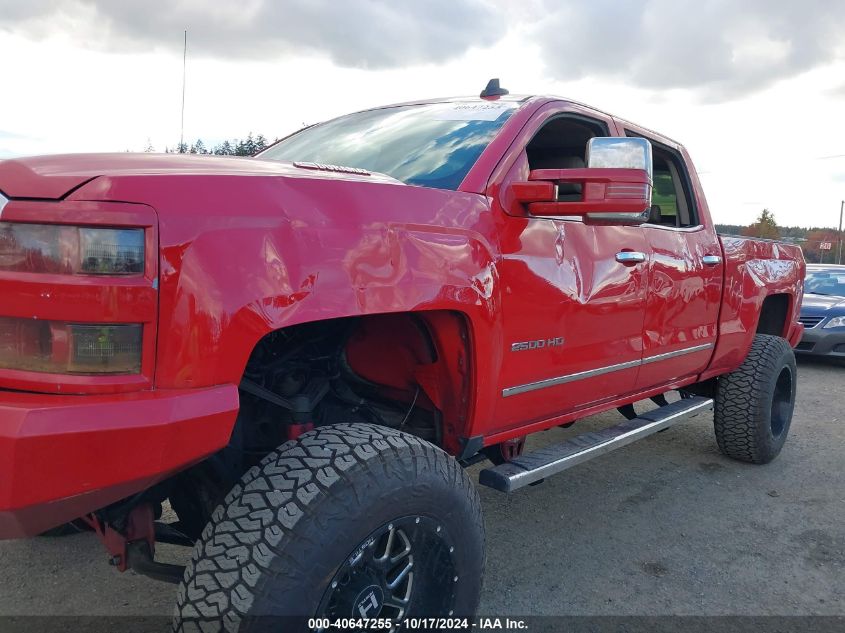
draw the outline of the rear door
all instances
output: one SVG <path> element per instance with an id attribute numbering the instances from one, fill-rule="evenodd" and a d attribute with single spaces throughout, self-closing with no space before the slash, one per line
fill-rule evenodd
<path id="1" fill-rule="evenodd" d="M 703 371 L 709 363 L 717 337 L 717 325 L 722 289 L 723 267 L 721 247 L 688 156 L 682 147 L 656 135 L 627 127 L 625 135 L 646 137 L 652 142 L 654 187 L 650 222 L 641 226 L 650 251 L 648 293 L 646 304 L 643 337 L 643 361 L 637 380 L 638 390 L 670 383 Z"/>

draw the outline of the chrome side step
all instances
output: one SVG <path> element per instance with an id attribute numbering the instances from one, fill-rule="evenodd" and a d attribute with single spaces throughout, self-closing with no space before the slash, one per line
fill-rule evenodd
<path id="1" fill-rule="evenodd" d="M 599 431 L 582 434 L 562 443 L 554 444 L 520 456 L 509 462 L 480 471 L 479 483 L 504 492 L 511 492 L 621 447 L 665 429 L 687 418 L 713 409 L 713 399 L 698 396 L 688 399 L 683 399 L 643 414 L 636 418 Z"/>

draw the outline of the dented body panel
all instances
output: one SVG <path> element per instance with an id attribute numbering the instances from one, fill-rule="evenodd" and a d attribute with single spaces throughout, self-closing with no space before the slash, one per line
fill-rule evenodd
<path id="1" fill-rule="evenodd" d="M 756 240 L 734 237 L 720 237 L 725 255 L 725 286 L 719 318 L 719 339 L 710 365 L 702 374 L 704 379 L 729 371 L 742 362 L 749 350 L 760 318 L 761 307 L 768 296 L 785 295 L 788 299 L 788 316 L 780 332 L 772 332 L 787 339 L 794 347 L 801 338 L 803 327 L 798 321 L 803 293 L 803 282 L 806 266 L 802 256 L 796 256 L 795 247 L 787 246 L 774 241 Z"/>

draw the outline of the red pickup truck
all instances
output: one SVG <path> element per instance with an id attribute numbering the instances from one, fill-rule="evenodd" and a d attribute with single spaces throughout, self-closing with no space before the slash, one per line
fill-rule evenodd
<path id="1" fill-rule="evenodd" d="M 463 467 L 487 458 L 480 484 L 513 491 L 712 407 L 717 445 L 727 456 L 753 463 L 767 463 L 780 452 L 790 427 L 797 379 L 792 347 L 802 338 L 798 318 L 805 265 L 800 248 L 771 241 L 718 237 L 691 159 L 683 147 L 662 135 L 584 105 L 552 97 L 509 95 L 493 81 L 480 97 L 423 101 L 363 111 L 300 130 L 253 158 L 128 154 L 33 157 L 0 161 L 0 538 L 30 537 L 71 521 L 100 535 L 115 566 L 179 583 L 177 630 L 206 617 L 238 631 L 262 624 L 261 616 L 298 617 L 292 627 L 325 629 L 338 619 L 472 615 L 478 603 L 485 557 L 480 498 Z M 525 436 L 616 407 L 625 417 L 618 426 L 527 452 Z M 157 541 L 195 546 L 186 569 L 154 559 Z M 638 415 L 633 403 L 650 397 L 659 405 Z"/>

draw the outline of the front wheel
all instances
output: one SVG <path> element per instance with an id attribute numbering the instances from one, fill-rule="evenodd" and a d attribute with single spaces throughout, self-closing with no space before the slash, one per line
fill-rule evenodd
<path id="1" fill-rule="evenodd" d="M 738 460 L 759 464 L 770 462 L 779 454 L 785 442 L 792 421 L 797 382 L 797 371 L 794 353 L 786 340 L 777 336 L 757 334 L 748 355 L 742 365 L 735 371 L 719 378 L 714 411 L 714 427 L 719 448 L 725 455 Z"/>
<path id="2" fill-rule="evenodd" d="M 457 462 L 434 445 L 416 437 L 387 428 L 366 424 L 337 424 L 316 429 L 284 445 L 248 472 L 215 511 L 197 544 L 178 593 L 175 631 L 204 630 L 212 622 L 220 623 L 226 631 L 306 630 L 309 619 L 334 620 L 440 616 L 471 617 L 478 606 L 484 563 L 484 531 L 478 492 Z"/>

